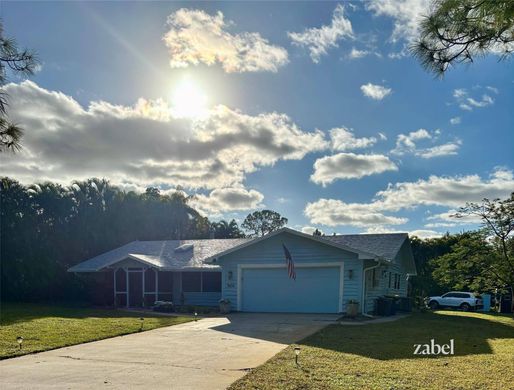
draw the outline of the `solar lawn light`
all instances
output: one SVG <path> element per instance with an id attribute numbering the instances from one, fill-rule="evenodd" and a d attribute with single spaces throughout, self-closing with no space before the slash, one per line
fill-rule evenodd
<path id="1" fill-rule="evenodd" d="M 144 322 L 144 318 L 142 317 L 139 318 L 139 319 L 141 322 L 140 326 L 140 330 L 138 331 L 143 331 Z"/>
<path id="2" fill-rule="evenodd" d="M 197 321 L 198 319 L 198 314 L 195 310 L 194 315 L 194 320 Z"/>
<path id="3" fill-rule="evenodd" d="M 19 346 L 20 351 L 22 348 L 22 344 L 24 340 L 22 336 L 18 336 L 16 339 Z"/>
<path id="4" fill-rule="evenodd" d="M 296 347 L 294 348 L 295 356 L 295 364 L 298 365 L 298 359 L 300 352 L 301 348 L 300 347 Z"/>

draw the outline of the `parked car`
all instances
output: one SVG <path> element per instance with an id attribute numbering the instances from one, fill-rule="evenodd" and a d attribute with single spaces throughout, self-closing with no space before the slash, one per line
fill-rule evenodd
<path id="1" fill-rule="evenodd" d="M 451 308 L 459 308 L 465 311 L 481 309 L 483 306 L 483 302 L 481 297 L 473 293 L 469 292 L 461 292 L 453 291 L 445 294 L 441 296 L 437 296 L 427 297 L 426 302 L 428 307 L 433 310 L 446 307 Z"/>

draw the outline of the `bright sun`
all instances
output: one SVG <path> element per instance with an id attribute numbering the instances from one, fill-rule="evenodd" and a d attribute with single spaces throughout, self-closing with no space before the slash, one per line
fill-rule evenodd
<path id="1" fill-rule="evenodd" d="M 172 101 L 172 112 L 175 117 L 198 119 L 206 116 L 208 112 L 207 101 L 207 97 L 203 91 L 190 79 L 183 79 L 173 92 Z"/>

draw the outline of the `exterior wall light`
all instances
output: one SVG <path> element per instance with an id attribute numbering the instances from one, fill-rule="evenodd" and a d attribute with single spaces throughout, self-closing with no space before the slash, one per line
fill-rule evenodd
<path id="1" fill-rule="evenodd" d="M 348 272 L 348 277 L 350 280 L 353 279 L 353 269 L 349 269 Z"/>
<path id="2" fill-rule="evenodd" d="M 300 352 L 301 348 L 300 347 L 296 347 L 294 348 L 295 356 L 295 364 L 298 365 L 298 359 Z"/>
<path id="3" fill-rule="evenodd" d="M 232 271 L 228 271 L 227 276 L 229 281 L 231 281 L 233 278 L 233 273 Z"/>

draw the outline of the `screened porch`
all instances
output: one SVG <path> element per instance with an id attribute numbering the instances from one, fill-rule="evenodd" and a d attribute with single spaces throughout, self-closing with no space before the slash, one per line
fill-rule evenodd
<path id="1" fill-rule="evenodd" d="M 221 296 L 221 272 L 217 270 L 160 270 L 154 267 L 142 266 L 124 266 L 112 267 L 113 273 L 113 292 L 115 305 L 119 307 L 151 307 L 155 301 L 170 301 L 177 305 L 217 306 Z"/>

